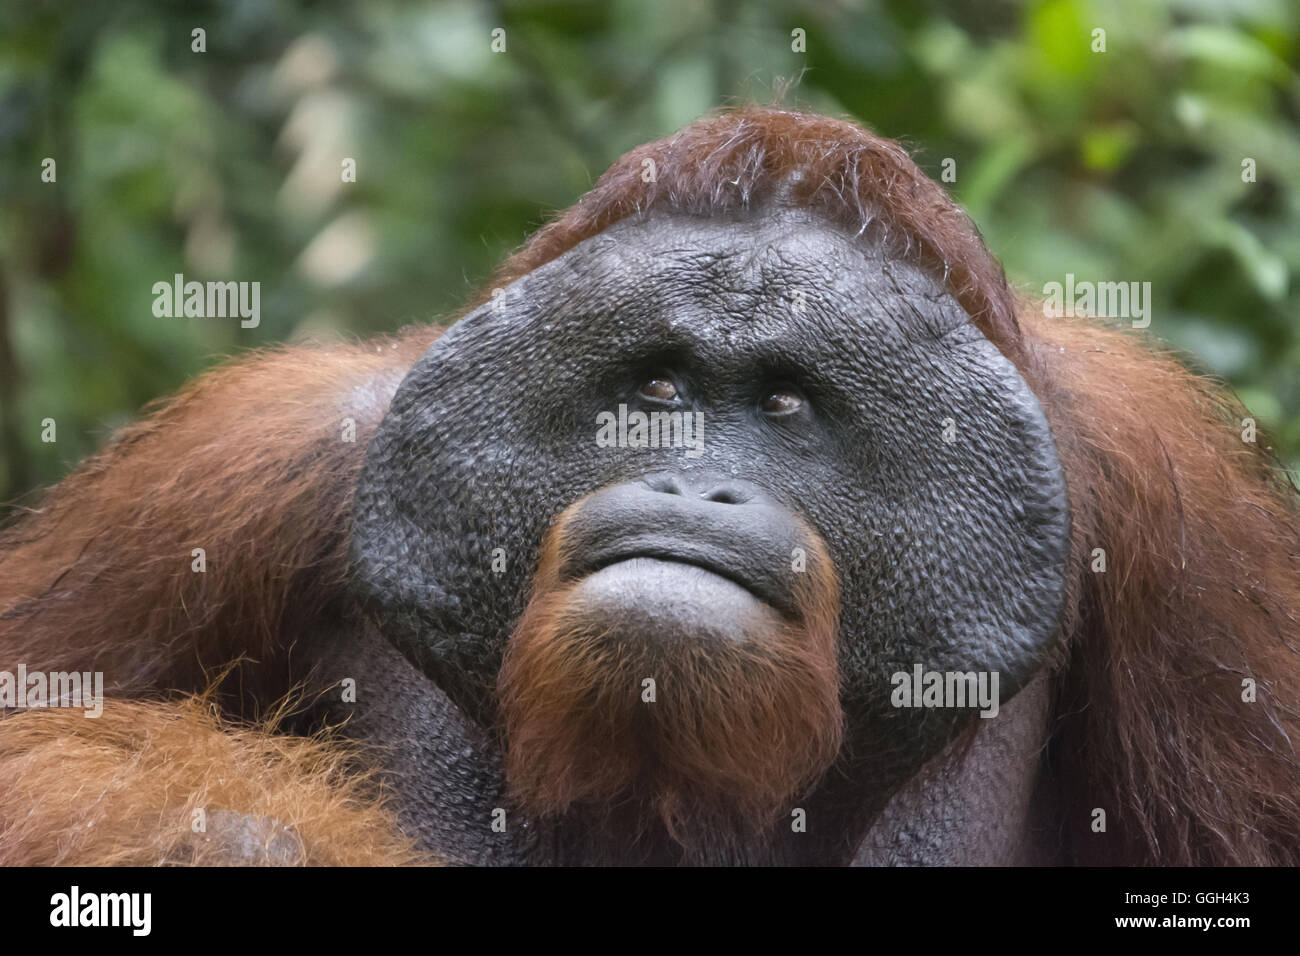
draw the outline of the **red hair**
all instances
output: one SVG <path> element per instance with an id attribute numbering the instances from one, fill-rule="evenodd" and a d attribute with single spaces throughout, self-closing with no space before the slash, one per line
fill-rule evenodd
<path id="1" fill-rule="evenodd" d="M 701 119 L 665 139 L 639 146 L 618 159 L 583 197 L 542 228 L 498 270 L 490 287 L 499 287 L 521 277 L 616 222 L 657 207 L 705 216 L 716 216 L 773 201 L 814 210 L 845 229 L 887 244 L 894 255 L 931 266 L 981 329 L 1000 344 L 1013 349 L 1017 342 L 1015 304 L 1000 263 L 989 253 L 972 221 L 941 187 L 923 173 L 899 144 L 875 135 L 854 123 L 822 116 L 752 106 Z"/>
<path id="2" fill-rule="evenodd" d="M 590 624 L 576 591 L 581 583 L 561 581 L 567 521 L 583 506 L 584 498 L 563 512 L 546 536 L 528 604 L 509 641 L 497 684 L 506 747 L 505 767 L 513 798 L 538 816 L 557 816 L 576 803 L 602 808 L 639 798 L 642 820 L 658 818 L 673 838 L 688 848 L 706 832 L 742 828 L 760 835 L 788 808 L 785 802 L 818 780 L 835 759 L 843 739 L 836 643 L 840 590 L 832 563 L 817 536 L 808 530 L 808 574 L 797 576 L 797 623 L 774 612 L 741 641 L 683 641 L 647 649 L 637 640 L 610 639 L 606 627 Z M 649 706 L 638 697 L 642 679 L 652 673 L 663 693 Z"/>

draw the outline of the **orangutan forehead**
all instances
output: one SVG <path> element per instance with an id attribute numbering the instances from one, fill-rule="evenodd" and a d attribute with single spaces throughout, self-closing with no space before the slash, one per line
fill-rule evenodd
<path id="1" fill-rule="evenodd" d="M 577 245 L 529 278 L 529 297 L 540 297 L 540 306 L 592 312 L 612 311 L 627 315 L 691 314 L 718 323 L 746 323 L 760 317 L 785 317 L 802 322 L 861 320 L 915 321 L 920 316 L 929 327 L 937 318 L 944 330 L 969 321 L 957 300 L 922 267 L 900 258 L 889 237 L 870 231 L 858 235 L 808 209 L 768 208 L 737 215 L 701 216 L 659 210 L 619 222 Z"/>

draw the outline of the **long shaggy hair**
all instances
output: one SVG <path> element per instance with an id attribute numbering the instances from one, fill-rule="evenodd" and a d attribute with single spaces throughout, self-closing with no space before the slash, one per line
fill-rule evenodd
<path id="1" fill-rule="evenodd" d="M 390 865 L 428 862 L 396 828 L 394 816 L 384 809 L 372 780 L 356 772 L 354 748 L 341 740 L 310 739 L 274 733 L 275 726 L 239 727 L 223 723 L 206 700 L 193 698 L 172 704 L 112 701 L 99 719 L 85 719 L 79 711 L 33 711 L 0 718 L 0 860 L 9 865 L 315 865 Z"/>

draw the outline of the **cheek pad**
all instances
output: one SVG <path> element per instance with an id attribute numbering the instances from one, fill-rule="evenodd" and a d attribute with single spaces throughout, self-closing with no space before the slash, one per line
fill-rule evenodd
<path id="1" fill-rule="evenodd" d="M 543 321 L 529 300 L 554 263 L 509 286 L 503 310 L 489 303 L 457 321 L 419 360 L 400 385 L 372 441 L 356 493 L 352 534 L 353 586 L 387 637 L 464 707 L 481 716 L 488 704 L 508 632 L 524 608 L 540 542 L 555 515 L 579 496 L 601 485 L 614 462 L 595 448 L 596 404 L 589 415 L 579 410 L 596 400 L 581 371 L 598 361 L 607 364 L 615 343 L 593 342 L 579 321 Z M 572 454 L 584 440 L 591 444 L 591 454 Z"/>
<path id="2" fill-rule="evenodd" d="M 853 444 L 855 482 L 835 495 L 833 526 L 853 530 L 831 542 L 846 592 L 856 597 L 845 602 L 841 624 L 841 651 L 850 716 L 936 723 L 924 710 L 898 711 L 890 701 L 898 672 L 997 673 L 999 698 L 1006 701 L 1043 667 L 1059 638 L 1070 527 L 1065 478 L 1049 426 L 1038 401 L 1013 364 L 962 315 L 941 334 L 916 334 L 916 329 L 879 321 L 869 334 L 870 349 L 838 374 L 859 399 L 854 412 L 867 422 L 871 437 Z"/>

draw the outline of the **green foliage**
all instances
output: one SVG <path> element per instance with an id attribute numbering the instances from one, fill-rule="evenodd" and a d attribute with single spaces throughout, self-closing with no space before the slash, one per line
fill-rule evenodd
<path id="1" fill-rule="evenodd" d="M 774 102 L 856 118 L 907 143 L 936 178 L 946 157 L 956 161 L 955 195 L 970 211 L 1015 281 L 1033 292 L 1071 272 L 1079 279 L 1150 281 L 1153 293 L 1152 331 L 1234 385 L 1291 463 L 1300 460 L 1300 11 L 1286 0 L 1223 4 L 1192 0 L 1003 0 L 986 3 L 843 0 L 754 4 L 731 0 L 448 2 L 127 3 L 108 4 L 10 4 L 0 18 L 0 500 L 55 479 L 126 420 L 223 354 L 276 341 L 378 332 L 449 313 L 551 211 L 569 205 L 618 154 L 727 102 Z M 152 285 L 182 272 L 187 279 L 260 280 L 262 324 L 243 330 L 237 320 L 154 317 Z M 356 158 L 357 183 L 340 182 L 340 158 Z M 40 181 L 43 158 L 57 160 L 57 183 Z M 191 30 L 207 30 L 207 52 L 191 52 Z M 57 420 L 58 442 L 40 441 L 44 418 Z M 505 28 L 506 52 L 490 49 L 495 27 Z M 794 29 L 806 31 L 806 53 L 791 49 Z M 1254 160 L 1255 182 L 1242 181 L 1244 159 Z M 1094 30 L 1105 30 L 1105 52 L 1096 52 Z"/>

